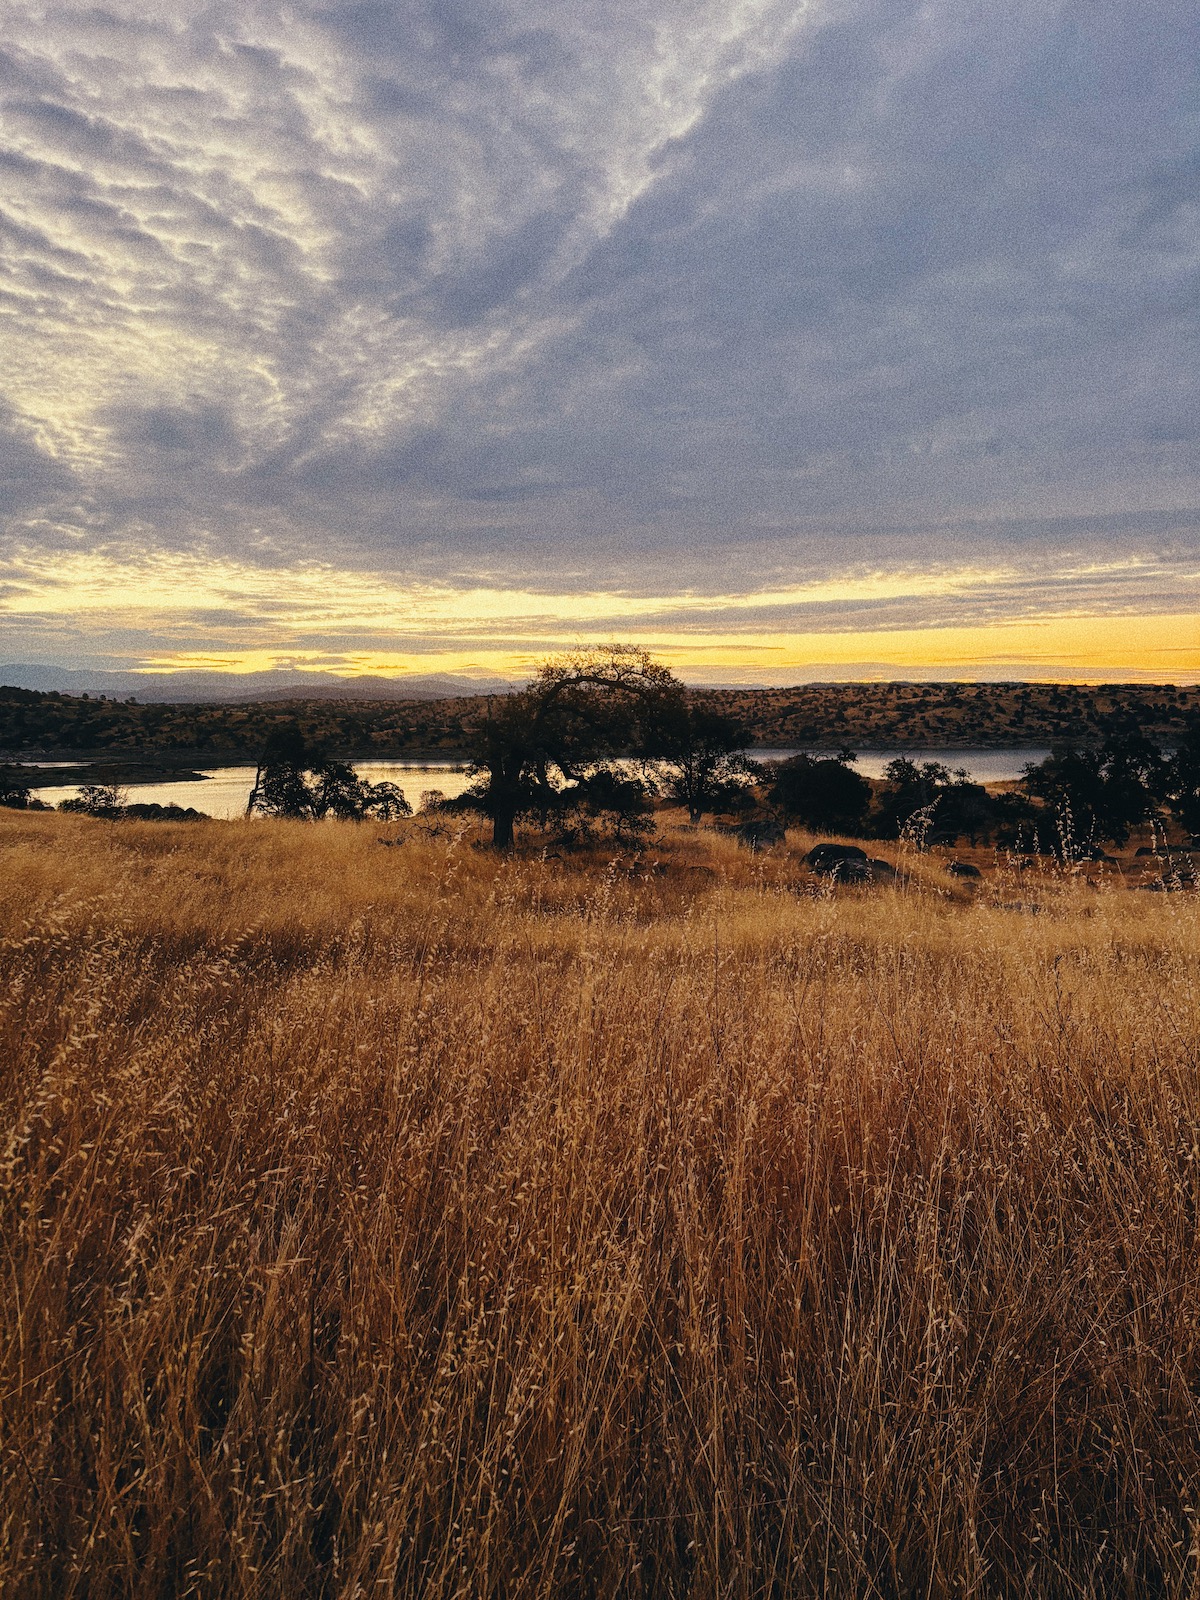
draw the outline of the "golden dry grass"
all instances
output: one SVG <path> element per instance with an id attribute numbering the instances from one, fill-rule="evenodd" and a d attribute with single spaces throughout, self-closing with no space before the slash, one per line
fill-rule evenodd
<path id="1" fill-rule="evenodd" d="M 1196 1595 L 1200 1581 L 1200 1074 L 1200 895 L 1150 895 L 1053 878 L 945 893 L 925 866 L 896 888 L 810 893 L 792 855 L 752 859 L 713 834 L 670 834 L 645 858 L 499 859 L 446 836 L 381 850 L 373 828 L 283 824 L 141 825 L 0 813 L 0 1081 L 4 1112 L 0 1405 L 0 1591 L 5 1596 L 1027 1596 Z"/>

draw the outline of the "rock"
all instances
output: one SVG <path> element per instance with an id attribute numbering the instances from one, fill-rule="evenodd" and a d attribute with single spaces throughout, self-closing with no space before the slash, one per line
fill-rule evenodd
<path id="1" fill-rule="evenodd" d="M 979 868 L 973 864 L 956 860 L 951 860 L 946 865 L 946 871 L 957 877 L 975 880 L 982 879 L 982 874 Z"/>
<path id="2" fill-rule="evenodd" d="M 870 877 L 870 860 L 865 851 L 858 847 L 831 843 L 822 843 L 810 850 L 804 860 L 810 869 L 820 875 L 843 876 L 841 868 L 850 863 L 856 863 L 861 868 L 860 877 Z"/>
<path id="3" fill-rule="evenodd" d="M 182 808 L 174 803 L 163 804 L 151 802 L 139 802 L 122 807 L 120 814 L 123 818 L 134 820 L 161 821 L 187 821 L 210 820 L 207 815 L 194 808 Z"/>
<path id="4" fill-rule="evenodd" d="M 832 877 L 836 883 L 867 883 L 875 881 L 875 874 L 870 861 L 860 861 L 851 859 L 834 863 L 831 869 L 827 869 L 825 875 Z"/>
<path id="5" fill-rule="evenodd" d="M 891 881 L 896 879 L 898 875 L 895 867 L 886 861 L 872 858 L 868 863 L 873 878 L 878 881 Z"/>
<path id="6" fill-rule="evenodd" d="M 736 837 L 739 843 L 754 851 L 768 849 L 785 841 L 785 830 L 782 824 L 774 820 L 760 820 L 744 823 L 736 829 Z"/>

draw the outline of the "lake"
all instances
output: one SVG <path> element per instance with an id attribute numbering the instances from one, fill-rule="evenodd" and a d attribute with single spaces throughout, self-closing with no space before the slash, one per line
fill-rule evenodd
<path id="1" fill-rule="evenodd" d="M 129 803 L 175 804 L 183 808 L 192 807 L 212 817 L 225 819 L 243 816 L 256 774 L 254 765 L 209 769 L 202 780 L 170 781 L 123 786 Z M 391 781 L 401 788 L 415 811 L 425 791 L 439 790 L 449 799 L 462 793 L 471 781 L 459 765 L 367 761 L 353 764 L 357 774 L 372 783 Z M 78 794 L 77 786 L 55 786 L 33 790 L 36 797 L 53 806 Z"/>
<path id="2" fill-rule="evenodd" d="M 172 781 L 125 786 L 129 802 L 168 804 L 194 808 L 216 818 L 243 817 L 255 775 L 253 765 L 210 769 L 202 780 Z M 916 761 L 940 761 L 954 771 L 964 767 L 977 782 L 994 782 L 1019 778 L 1025 763 L 1041 761 L 1050 753 L 1046 748 L 1021 750 L 921 750 L 862 753 L 855 763 L 857 770 L 867 777 L 882 778 L 886 765 L 901 753 Z M 471 781 L 460 765 L 406 762 L 367 761 L 354 764 L 356 773 L 371 782 L 389 781 L 401 788 L 416 811 L 425 791 L 438 790 L 449 799 L 461 795 Z M 53 806 L 78 794 L 77 786 L 52 786 L 35 790 L 36 797 Z M 785 759 L 796 750 L 761 750 L 750 753 L 761 759 Z"/>
<path id="3" fill-rule="evenodd" d="M 955 773 L 960 769 L 965 769 L 973 781 L 984 783 L 1008 781 L 1020 778 L 1027 763 L 1040 763 L 1051 754 L 1048 747 L 1011 750 L 929 749 L 860 753 L 854 763 L 855 769 L 865 777 L 882 779 L 888 764 L 900 755 L 917 762 L 939 762 Z M 795 749 L 753 751 L 753 755 L 760 759 L 781 760 L 802 752 Z M 818 755 L 832 752 L 811 752 Z"/>

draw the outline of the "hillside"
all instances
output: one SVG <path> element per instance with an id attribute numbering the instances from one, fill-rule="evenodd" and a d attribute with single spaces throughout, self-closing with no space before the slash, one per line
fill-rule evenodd
<path id="1" fill-rule="evenodd" d="M 741 718 L 752 746 L 898 749 L 927 747 L 1018 748 L 1096 737 L 1115 727 L 1137 729 L 1166 744 L 1178 737 L 1190 715 L 1200 714 L 1200 687 L 1139 685 L 1084 686 L 1029 683 L 875 683 L 808 685 L 793 688 L 689 691 L 697 704 Z M 0 755 L 50 758 L 103 755 L 214 763 L 254 759 L 273 728 L 292 723 L 335 753 L 351 757 L 462 756 L 471 726 L 488 706 L 486 696 L 381 701 L 301 699 L 235 704 L 151 704 L 0 687 Z"/>
<path id="2" fill-rule="evenodd" d="M 882 683 L 810 685 L 789 689 L 694 691 L 696 702 L 740 718 L 751 732 L 753 743 L 766 746 L 895 749 L 924 747 L 1019 748 L 1067 740 L 1097 738 L 1114 728 L 1136 729 L 1166 744 L 1177 738 L 1191 715 L 1200 713 L 1200 687 L 1111 685 L 1098 686 L 1036 683 Z"/>

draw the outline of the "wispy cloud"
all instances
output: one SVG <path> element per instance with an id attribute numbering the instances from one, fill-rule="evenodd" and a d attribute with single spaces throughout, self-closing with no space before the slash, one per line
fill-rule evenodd
<path id="1" fill-rule="evenodd" d="M 318 650 L 468 638 L 544 639 L 633 626 L 750 642 L 753 630 L 876 633 L 1056 616 L 1189 615 L 1199 561 L 1200 169 L 1195 150 L 1200 20 L 1184 3 L 996 7 L 987 0 L 604 0 L 444 0 L 269 3 L 39 5 L 13 0 L 0 50 L 0 511 L 11 567 L 5 630 L 40 658 L 228 649 L 235 633 L 269 655 L 311 637 Z"/>

